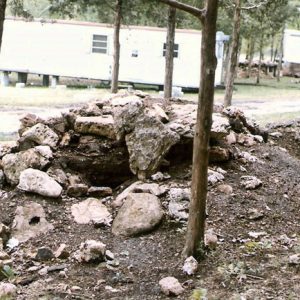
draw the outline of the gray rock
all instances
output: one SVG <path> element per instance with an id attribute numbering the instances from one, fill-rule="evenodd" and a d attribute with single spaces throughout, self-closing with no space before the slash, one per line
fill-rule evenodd
<path id="1" fill-rule="evenodd" d="M 99 241 L 92 240 L 88 240 L 86 241 L 80 245 L 80 249 L 74 253 L 74 256 L 77 261 L 82 262 L 100 262 L 105 261 L 106 245 Z"/>
<path id="2" fill-rule="evenodd" d="M 112 99 L 111 101 L 111 105 L 114 106 L 125 106 L 129 104 L 134 104 L 138 102 L 142 102 L 140 98 L 140 97 L 133 95 L 134 96 L 117 97 Z"/>
<path id="3" fill-rule="evenodd" d="M 16 214 L 14 220 L 12 224 L 12 237 L 20 242 L 24 242 L 33 237 L 35 237 L 48 231 L 54 228 L 52 224 L 48 223 L 45 217 L 45 213 L 41 205 L 37 203 L 31 202 L 33 203 L 28 203 L 23 206 L 18 206 L 16 210 Z"/>
<path id="4" fill-rule="evenodd" d="M 120 98 L 114 99 L 116 103 L 126 103 L 122 105 L 116 105 L 113 109 L 113 115 L 115 124 L 115 128 L 117 135 L 117 140 L 123 140 L 125 137 L 125 135 L 132 132 L 135 126 L 136 119 L 142 114 L 144 114 L 144 106 L 142 101 L 137 97 L 132 98 L 132 101 L 127 102 L 126 98 Z"/>
<path id="5" fill-rule="evenodd" d="M 157 118 L 163 123 L 167 123 L 169 122 L 169 118 L 161 106 L 157 104 L 154 104 L 152 107 L 154 111 Z"/>
<path id="6" fill-rule="evenodd" d="M 116 135 L 114 127 L 114 120 L 112 116 L 110 115 L 103 115 L 105 116 L 89 117 L 77 117 L 75 123 L 75 131 L 79 133 L 88 134 L 92 134 L 109 138 L 110 139 L 115 139 Z"/>
<path id="7" fill-rule="evenodd" d="M 53 179 L 46 173 L 35 169 L 30 168 L 21 172 L 19 185 L 17 187 L 21 190 L 28 192 L 32 192 L 44 196 L 53 198 L 57 198 L 61 195 L 62 191 L 62 187 Z"/>
<path id="8" fill-rule="evenodd" d="M 216 113 L 214 113 L 212 117 L 213 117 L 213 120 L 211 130 L 211 138 L 219 140 L 223 138 L 229 134 L 230 132 L 230 126 L 228 118 L 227 118 L 220 114 Z"/>
<path id="9" fill-rule="evenodd" d="M 52 156 L 52 152 L 49 146 L 39 146 L 28 150 L 13 154 L 8 154 L 3 157 L 2 162 L 3 170 L 5 174 L 7 182 L 13 185 L 18 185 L 19 179 L 21 172 L 29 168 L 42 169 L 49 163 Z"/>
<path id="10" fill-rule="evenodd" d="M 289 263 L 293 265 L 299 265 L 300 263 L 300 253 L 299 253 L 289 256 Z"/>
<path id="11" fill-rule="evenodd" d="M 219 182 L 223 180 L 224 180 L 224 175 L 219 172 L 214 171 L 210 169 L 208 171 L 208 184 L 213 185 L 214 185 Z"/>
<path id="12" fill-rule="evenodd" d="M 51 167 L 47 170 L 47 174 L 56 181 L 63 186 L 66 186 L 68 183 L 68 179 L 65 173 L 62 169 Z"/>
<path id="13" fill-rule="evenodd" d="M 0 145 L 0 159 L 5 155 L 11 153 L 11 151 L 17 147 L 17 143 L 15 142 L 1 142 Z"/>
<path id="14" fill-rule="evenodd" d="M 72 197 L 81 197 L 87 195 L 88 191 L 88 186 L 84 184 L 78 183 L 80 184 L 74 184 L 69 186 L 67 190 L 67 194 Z"/>
<path id="15" fill-rule="evenodd" d="M 171 217 L 176 219 L 179 220 L 187 220 L 188 218 L 188 213 L 191 195 L 190 189 L 186 188 L 171 188 L 168 194 L 169 201 L 168 208 L 168 212 Z"/>
<path id="16" fill-rule="evenodd" d="M 77 204 L 72 205 L 71 210 L 71 211 L 76 223 L 82 224 L 86 224 L 90 223 L 108 225 L 112 222 L 112 217 L 105 205 L 101 203 L 98 199 L 92 198 L 88 198 L 88 199 Z"/>
<path id="17" fill-rule="evenodd" d="M 88 195 L 94 197 L 105 197 L 113 195 L 111 194 L 113 193 L 111 188 L 109 187 L 99 187 L 93 186 L 88 189 Z"/>
<path id="18" fill-rule="evenodd" d="M 126 199 L 123 205 L 120 209 L 113 223 L 112 227 L 112 231 L 114 235 L 132 236 L 143 233 L 148 232 L 154 229 L 160 222 L 164 214 L 159 200 L 156 196 L 146 193 L 139 193 L 135 194 L 129 194 Z"/>
<path id="19" fill-rule="evenodd" d="M 54 255 L 56 258 L 63 259 L 67 259 L 70 255 L 70 251 L 69 253 L 68 248 L 66 244 L 62 243 L 59 247 L 54 253 Z"/>
<path id="20" fill-rule="evenodd" d="M 40 145 L 47 145 L 53 148 L 55 148 L 58 142 L 59 138 L 57 134 L 50 128 L 42 123 L 39 123 L 23 132 L 22 136 L 22 140 L 25 141 L 29 140 L 34 142 Z"/>
<path id="21" fill-rule="evenodd" d="M 177 279 L 174 277 L 165 277 L 159 281 L 159 285 L 163 293 L 168 296 L 177 296 L 183 293 L 184 291 L 184 289 Z"/>
<path id="22" fill-rule="evenodd" d="M 134 131 L 126 136 L 126 142 L 130 158 L 129 160 L 130 164 L 130 168 L 133 173 L 138 175 L 139 179 L 144 179 L 152 175 L 156 171 L 164 157 L 172 146 L 178 142 L 179 142 L 179 135 L 175 133 L 156 119 L 156 118 L 146 115 L 144 115 L 137 119 Z"/>
<path id="23" fill-rule="evenodd" d="M 3 170 L 0 169 L 0 189 L 2 189 L 4 185 L 5 181 L 5 176 Z"/>
<path id="24" fill-rule="evenodd" d="M 231 186 L 227 184 L 221 184 L 217 186 L 217 190 L 222 193 L 229 195 L 233 193 L 233 189 L 232 186 Z"/>
<path id="25" fill-rule="evenodd" d="M 54 259 L 54 255 L 51 249 L 47 247 L 43 247 L 39 248 L 35 257 L 36 260 L 41 261 L 47 261 L 52 259 L 53 257 Z"/>

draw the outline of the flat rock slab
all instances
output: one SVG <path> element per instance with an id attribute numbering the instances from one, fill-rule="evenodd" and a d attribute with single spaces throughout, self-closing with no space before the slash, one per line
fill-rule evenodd
<path id="1" fill-rule="evenodd" d="M 20 176 L 20 183 L 19 181 L 18 189 L 28 192 L 36 193 L 40 195 L 53 198 L 57 198 L 61 195 L 62 191 L 62 187 L 53 179 L 46 173 L 35 169 L 30 168 L 23 171 L 22 172 Z"/>
<path id="2" fill-rule="evenodd" d="M 117 235 L 128 236 L 133 236 L 151 231 L 159 224 L 164 214 L 161 205 L 160 200 L 154 195 L 146 193 L 138 193 L 136 194 L 129 194 L 126 199 L 123 205 L 120 209 L 114 221 L 112 226 L 112 230 L 113 234 Z"/>
<path id="3" fill-rule="evenodd" d="M 98 224 L 110 225 L 111 221 L 112 221 L 112 217 L 110 213 L 104 204 L 101 203 L 98 199 L 94 198 L 88 198 L 88 199 L 77 204 L 72 205 L 71 210 L 73 216 L 76 223 L 81 224 L 87 224 L 91 223 Z"/>
<path id="4" fill-rule="evenodd" d="M 116 139 L 116 135 L 114 127 L 114 120 L 112 116 L 110 115 L 104 115 L 106 116 L 102 116 L 82 117 L 80 116 L 76 118 L 75 125 L 75 131 L 79 133 L 88 134 L 92 134 L 105 137 L 112 139 Z"/>
<path id="5" fill-rule="evenodd" d="M 18 206 L 16 210 L 16 214 L 12 226 L 12 237 L 16 239 L 20 242 L 24 242 L 31 238 L 39 235 L 53 229 L 53 225 L 47 222 L 45 215 L 44 209 L 40 204 L 32 202 L 33 203 L 28 203 L 23 206 Z"/>

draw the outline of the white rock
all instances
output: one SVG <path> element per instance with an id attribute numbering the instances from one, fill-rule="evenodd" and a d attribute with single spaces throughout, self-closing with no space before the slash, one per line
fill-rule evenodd
<path id="1" fill-rule="evenodd" d="M 87 262 L 98 261 L 96 262 L 104 261 L 105 259 L 106 245 L 103 243 L 99 241 L 92 240 L 88 240 L 83 243 L 81 243 L 80 248 L 79 250 L 75 252 L 74 256 L 77 261 L 82 262 Z"/>
<path id="2" fill-rule="evenodd" d="M 35 169 L 30 168 L 21 172 L 19 185 L 18 186 L 17 185 L 18 189 L 28 192 L 31 192 L 39 194 L 43 196 L 49 197 L 56 198 L 60 196 L 62 192 L 62 187 L 53 179 L 46 173 Z"/>
<path id="3" fill-rule="evenodd" d="M 177 296 L 183 293 L 184 291 L 184 289 L 177 279 L 174 277 L 166 277 L 162 279 L 159 282 L 160 287 L 163 293 L 168 296 Z"/>
<path id="4" fill-rule="evenodd" d="M 224 180 L 224 175 L 220 173 L 209 169 L 208 172 L 208 184 L 214 185 L 219 182 L 223 180 Z"/>
<path id="5" fill-rule="evenodd" d="M 119 97 L 112 99 L 111 104 L 113 106 L 124 106 L 130 104 L 134 104 L 139 103 L 137 104 L 142 104 L 142 100 L 137 96 L 128 96 L 126 97 Z"/>
<path id="6" fill-rule="evenodd" d="M 296 253 L 298 254 L 291 255 L 289 258 L 289 263 L 295 265 L 299 265 L 300 263 L 300 253 Z"/>
<path id="7" fill-rule="evenodd" d="M 77 204 L 72 205 L 71 210 L 71 211 L 76 223 L 81 224 L 86 224 L 90 223 L 99 224 L 109 225 L 112 221 L 112 217 L 105 205 L 101 203 L 98 199 L 94 198 L 89 198 Z"/>
<path id="8" fill-rule="evenodd" d="M 198 263 L 196 259 L 192 256 L 189 256 L 185 261 L 182 269 L 184 273 L 186 273 L 188 275 L 194 275 L 196 272 L 198 268 Z"/>
<path id="9" fill-rule="evenodd" d="M 0 299 L 6 300 L 15 299 L 15 298 L 17 291 L 17 287 L 14 285 L 10 283 L 6 283 L 2 282 L 0 284 Z"/>

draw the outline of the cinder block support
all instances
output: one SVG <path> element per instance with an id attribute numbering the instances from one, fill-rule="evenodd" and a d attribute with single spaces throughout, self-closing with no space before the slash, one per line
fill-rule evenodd
<path id="1" fill-rule="evenodd" d="M 1 80 L 0 78 L 1 82 L 1 86 L 5 87 L 9 86 L 10 81 L 9 80 L 9 72 L 4 71 L 4 72 L 1 73 Z"/>
<path id="2" fill-rule="evenodd" d="M 22 83 L 26 84 L 27 83 L 28 73 L 18 72 L 18 83 Z"/>
<path id="3" fill-rule="evenodd" d="M 49 81 L 50 83 L 49 79 L 49 75 L 43 75 L 43 86 L 45 87 L 49 87 Z"/>
<path id="4" fill-rule="evenodd" d="M 52 88 L 56 88 L 56 87 L 59 82 L 59 76 L 52 76 L 51 85 Z"/>

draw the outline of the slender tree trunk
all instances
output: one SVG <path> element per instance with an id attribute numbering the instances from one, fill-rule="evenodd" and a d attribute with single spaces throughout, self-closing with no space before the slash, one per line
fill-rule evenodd
<path id="1" fill-rule="evenodd" d="M 249 57 L 247 73 L 247 78 L 250 78 L 251 76 L 252 64 L 254 56 L 255 44 L 255 39 L 252 37 L 251 36 L 250 42 Z"/>
<path id="2" fill-rule="evenodd" d="M 7 0 L 0 0 L 0 48 L 1 50 L 2 38 L 3 32 L 3 28 L 5 17 L 5 13 Z"/>
<path id="3" fill-rule="evenodd" d="M 118 80 L 119 76 L 120 56 L 120 33 L 122 14 L 122 1 L 124 0 L 116 0 L 115 7 L 115 12 L 114 33 L 114 44 L 113 65 L 112 72 L 111 89 L 111 93 L 117 93 L 118 91 Z"/>
<path id="4" fill-rule="evenodd" d="M 189 216 L 185 247 L 183 251 L 183 256 L 187 257 L 191 255 L 196 256 L 202 247 L 203 249 L 205 228 L 207 189 L 208 162 L 209 150 L 209 142 L 212 119 L 214 92 L 215 72 L 217 61 L 215 55 L 216 33 L 216 23 L 218 7 L 218 0 L 206 0 L 206 13 L 203 23 L 201 49 L 201 65 L 200 86 L 198 100 L 197 121 L 195 131 L 193 151 L 193 160 L 191 196 L 191 201 L 189 211 Z"/>
<path id="5" fill-rule="evenodd" d="M 260 77 L 261 69 L 261 65 L 263 57 L 263 44 L 264 34 L 262 33 L 260 40 L 259 55 L 258 70 L 256 82 L 258 85 L 260 82 Z"/>
<path id="6" fill-rule="evenodd" d="M 271 42 L 270 57 L 270 61 L 274 61 L 274 47 L 275 37 L 275 33 L 272 33 Z"/>
<path id="7" fill-rule="evenodd" d="M 169 100 L 172 96 L 173 75 L 174 57 L 175 32 L 176 22 L 176 8 L 170 6 L 169 8 L 168 19 L 167 41 L 166 42 L 166 61 L 165 70 L 164 91 L 164 98 Z"/>
<path id="8" fill-rule="evenodd" d="M 241 7 L 241 0 L 235 0 L 234 20 L 232 36 L 232 40 L 230 48 L 230 61 L 228 66 L 227 75 L 226 87 L 224 99 L 224 106 L 226 107 L 231 105 L 232 99 L 234 80 L 236 72 L 237 63 L 239 46 L 240 31 Z"/>
<path id="9" fill-rule="evenodd" d="M 285 27 L 283 26 L 281 35 L 280 46 L 280 51 L 279 60 L 277 68 L 277 82 L 281 81 L 280 80 L 280 74 L 282 67 L 283 51 L 284 34 Z"/>

